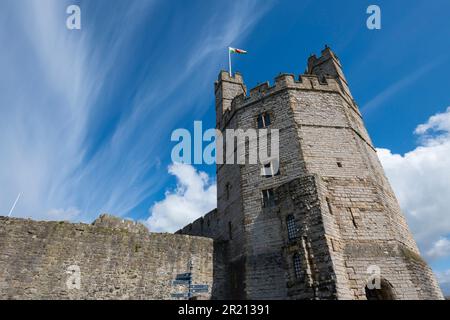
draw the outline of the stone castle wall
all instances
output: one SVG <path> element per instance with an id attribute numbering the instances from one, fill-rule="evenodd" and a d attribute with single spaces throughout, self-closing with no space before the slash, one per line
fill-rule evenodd
<path id="1" fill-rule="evenodd" d="M 238 128 L 243 130 L 258 128 L 257 117 L 262 114 L 269 114 L 271 119 L 270 129 L 278 129 L 280 137 L 280 173 L 270 177 L 260 176 L 261 165 L 218 165 L 218 209 L 180 231 L 185 234 L 209 236 L 227 241 L 229 252 L 228 275 L 230 279 L 232 296 L 249 299 L 365 299 L 374 294 L 389 296 L 396 299 L 442 299 L 442 294 L 431 270 L 422 259 L 396 198 L 385 175 L 358 108 L 352 96 L 339 61 L 330 49 L 326 48 L 319 59 L 313 56 L 309 59 L 307 73 L 297 78 L 290 74 L 280 74 L 272 85 L 264 83 L 247 91 L 241 75 L 231 76 L 223 70 L 215 86 L 216 96 L 217 128 L 221 130 Z M 382 290 L 368 292 L 366 287 L 372 266 L 378 268 L 383 282 Z M 299 235 L 295 240 L 288 239 L 287 216 L 294 216 Z M 274 191 L 277 203 L 272 207 L 264 208 L 262 193 L 267 190 Z M 298 261 L 300 255 L 301 271 L 295 270 L 294 261 Z M 209 227 L 203 227 L 206 220 Z"/>
<path id="2" fill-rule="evenodd" d="M 193 267 L 192 271 L 194 284 L 207 284 L 211 288 L 209 294 L 202 294 L 199 298 L 209 298 L 213 287 L 213 259 L 214 251 L 212 239 L 181 235 L 149 233 L 147 229 L 141 224 L 106 216 L 102 216 L 91 225 L 62 222 L 46 222 L 0 217 L 0 299 L 171 299 L 171 294 L 186 291 L 184 287 L 173 287 L 172 282 L 179 273 L 189 272 L 188 263 L 192 260 Z M 75 274 L 72 266 L 78 266 L 81 277 L 81 289 L 69 289 L 66 281 Z"/>

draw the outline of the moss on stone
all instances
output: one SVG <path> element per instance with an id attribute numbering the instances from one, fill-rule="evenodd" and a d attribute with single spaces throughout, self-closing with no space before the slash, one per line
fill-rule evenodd
<path id="1" fill-rule="evenodd" d="M 426 263 L 419 254 L 413 251 L 408 248 L 404 247 L 402 247 L 401 250 L 404 256 L 405 257 L 409 260 L 412 260 L 421 264 L 427 265 L 426 264 Z"/>

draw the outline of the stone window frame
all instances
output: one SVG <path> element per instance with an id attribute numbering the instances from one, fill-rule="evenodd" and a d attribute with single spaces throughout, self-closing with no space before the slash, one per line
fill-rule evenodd
<path id="1" fill-rule="evenodd" d="M 232 189 L 231 183 L 227 182 L 225 185 L 225 196 L 226 200 L 230 200 L 231 196 L 231 187 Z"/>
<path id="2" fill-rule="evenodd" d="M 233 230 L 232 223 L 230 220 L 228 223 L 228 232 L 229 240 L 232 240 L 233 238 Z"/>
<path id="3" fill-rule="evenodd" d="M 262 202 L 263 208 L 271 208 L 275 206 L 275 193 L 273 188 L 268 188 L 270 189 L 265 189 L 261 191 L 262 198 Z"/>
<path id="4" fill-rule="evenodd" d="M 273 123 L 274 115 L 273 117 L 273 112 L 269 111 L 265 111 L 261 112 L 257 115 L 255 120 L 256 124 L 256 128 L 261 129 L 265 129 L 270 127 Z M 266 116 L 268 116 L 269 123 L 267 126 L 266 121 Z M 260 116 L 262 120 L 262 126 L 260 126 Z"/>
<path id="5" fill-rule="evenodd" d="M 286 224 L 288 240 L 290 242 L 297 240 L 299 236 L 299 230 L 296 223 L 295 216 L 292 214 L 290 214 L 286 216 Z"/>
<path id="6" fill-rule="evenodd" d="M 267 162 L 262 162 L 261 174 L 262 176 L 267 178 L 274 177 L 281 175 L 281 172 L 280 163 L 278 159 L 268 159 Z M 273 170 L 274 162 L 274 161 L 278 161 L 278 170 L 275 174 Z M 269 169 L 270 173 L 267 174 L 267 169 Z"/>
<path id="7" fill-rule="evenodd" d="M 292 259 L 294 274 L 295 279 L 300 279 L 302 275 L 302 263 L 300 254 L 297 252 L 293 255 Z"/>

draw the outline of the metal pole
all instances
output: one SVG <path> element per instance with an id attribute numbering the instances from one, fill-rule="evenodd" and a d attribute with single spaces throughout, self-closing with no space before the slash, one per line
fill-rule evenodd
<path id="1" fill-rule="evenodd" d="M 19 193 L 19 194 L 16 199 L 8 215 L 8 217 L 10 217 L 16 206 L 18 201 L 20 198 L 22 193 Z"/>
<path id="2" fill-rule="evenodd" d="M 230 77 L 232 77 L 232 73 L 231 62 L 231 53 L 229 48 L 228 48 L 229 64 L 229 73 Z"/>

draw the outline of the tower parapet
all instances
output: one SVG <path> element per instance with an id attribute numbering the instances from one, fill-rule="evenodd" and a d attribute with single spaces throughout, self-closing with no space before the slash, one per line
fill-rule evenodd
<path id="1" fill-rule="evenodd" d="M 306 73 L 302 74 L 297 77 L 293 74 L 283 73 L 277 76 L 274 81 L 274 86 L 267 81 L 247 90 L 243 77 L 239 72 L 232 76 L 226 71 L 221 71 L 215 84 L 216 102 L 216 120 L 217 128 L 222 129 L 228 122 L 234 114 L 237 109 L 245 107 L 271 95 L 276 94 L 284 90 L 289 90 L 331 92 L 340 94 L 347 103 L 349 108 L 356 114 L 358 118 L 362 118 L 361 114 L 357 105 L 353 98 L 339 60 L 330 48 L 326 47 L 318 59 L 314 54 L 308 60 L 308 67 Z"/>
<path id="2" fill-rule="evenodd" d="M 309 57 L 308 62 L 307 74 L 314 74 L 320 77 L 332 77 L 336 79 L 339 83 L 343 91 L 352 101 L 353 99 L 349 87 L 348 83 L 346 79 L 339 59 L 333 51 L 327 46 L 322 50 L 320 58 L 313 54 Z"/>
<path id="3" fill-rule="evenodd" d="M 231 103 L 235 97 L 241 94 L 246 94 L 247 90 L 242 77 L 240 73 L 236 73 L 233 77 L 227 71 L 221 71 L 219 75 L 218 79 L 215 83 L 216 107 L 216 118 L 217 128 L 221 128 L 222 124 L 222 120 L 223 114 L 231 109 Z"/>
<path id="4" fill-rule="evenodd" d="M 442 293 L 430 268 L 423 262 L 394 193 L 385 175 L 360 113 L 351 93 L 339 59 L 327 46 L 319 57 L 310 56 L 306 73 L 297 77 L 291 74 L 279 74 L 272 85 L 267 81 L 247 91 L 241 74 L 232 77 L 222 70 L 215 86 L 217 118 L 217 126 L 220 130 L 269 128 L 279 130 L 279 171 L 270 176 L 261 176 L 261 170 L 267 164 L 217 165 L 218 208 L 213 213 L 182 230 L 186 234 L 209 236 L 228 243 L 224 285 L 224 297 L 241 299 L 442 299 Z M 381 287 L 375 290 L 368 284 L 373 268 L 380 270 Z"/>

